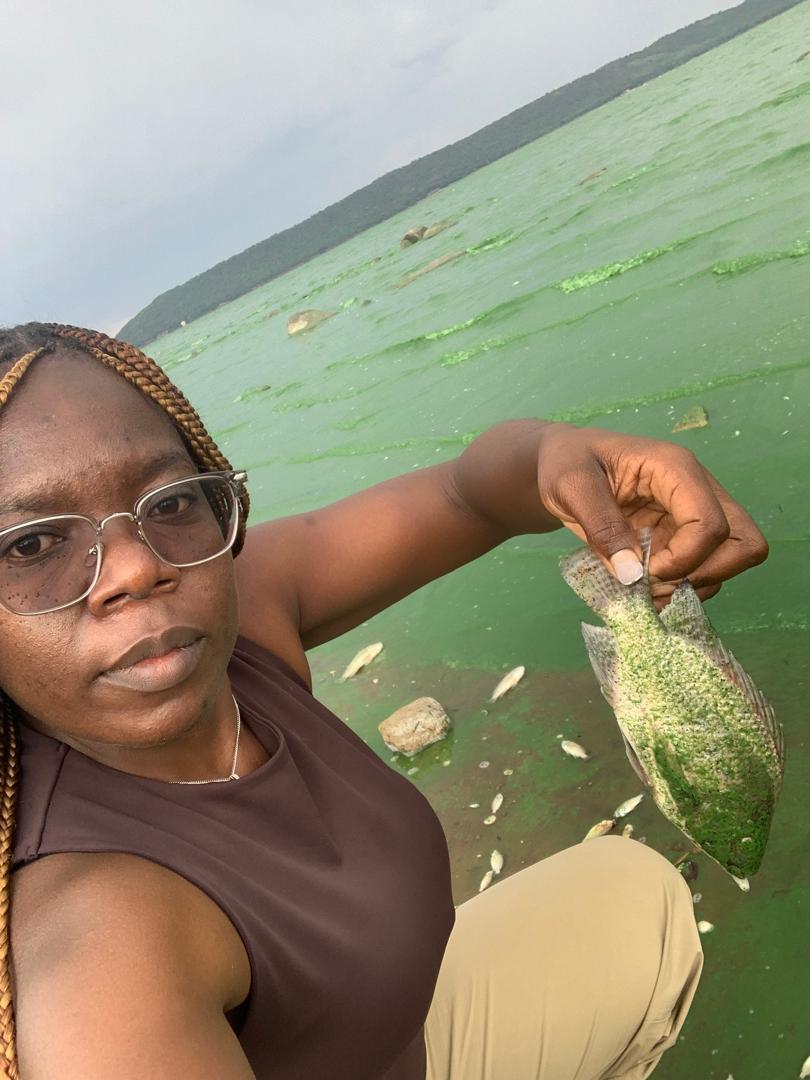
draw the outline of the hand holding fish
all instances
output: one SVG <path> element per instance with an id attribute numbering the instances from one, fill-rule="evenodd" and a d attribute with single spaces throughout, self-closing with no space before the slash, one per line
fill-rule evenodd
<path id="1" fill-rule="evenodd" d="M 764 561 L 768 554 L 768 544 L 754 521 L 688 449 L 668 441 L 555 422 L 543 428 L 538 459 L 538 485 L 543 506 L 596 552 L 606 566 L 626 585 L 641 577 L 641 552 L 636 533 L 646 527 L 652 528 L 650 575 L 655 606 L 660 611 L 666 605 L 679 582 L 688 577 L 701 601 L 716 594 L 725 580 Z"/>

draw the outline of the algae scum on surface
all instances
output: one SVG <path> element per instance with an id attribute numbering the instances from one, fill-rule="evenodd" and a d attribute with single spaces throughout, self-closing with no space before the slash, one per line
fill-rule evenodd
<path id="1" fill-rule="evenodd" d="M 659 615 L 652 600 L 648 575 L 651 531 L 641 532 L 645 574 L 635 585 L 622 586 L 588 547 L 560 560 L 564 580 L 607 624 L 603 627 L 581 624 L 586 647 L 603 694 L 614 711 L 631 764 L 666 818 L 745 887 L 744 878 L 758 870 L 763 857 L 784 770 L 783 734 L 772 708 L 719 639 L 688 579 L 675 588 L 670 602 Z"/>

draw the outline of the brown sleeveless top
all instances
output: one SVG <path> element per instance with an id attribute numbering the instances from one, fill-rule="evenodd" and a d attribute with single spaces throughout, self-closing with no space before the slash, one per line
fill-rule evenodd
<path id="1" fill-rule="evenodd" d="M 12 869 L 55 852 L 124 852 L 145 857 L 173 870 L 206 892 L 230 919 L 243 940 L 250 961 L 251 987 L 248 999 L 227 1016 L 259 1080 L 425 1080 L 424 1023 L 454 917 L 447 843 L 439 821 L 427 800 L 310 693 L 301 677 L 284 660 L 240 635 L 229 665 L 228 675 L 245 723 L 269 753 L 269 760 L 239 780 L 207 785 L 178 785 L 135 776 L 101 764 L 65 744 L 21 725 L 20 783 Z"/>

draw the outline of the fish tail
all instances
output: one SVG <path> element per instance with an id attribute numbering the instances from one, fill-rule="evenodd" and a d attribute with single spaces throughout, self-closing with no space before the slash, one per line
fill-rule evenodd
<path id="1" fill-rule="evenodd" d="M 652 529 L 646 528 L 639 532 L 638 536 L 643 555 L 643 577 L 631 585 L 623 585 L 604 565 L 601 560 L 590 547 L 583 547 L 559 560 L 563 579 L 591 609 L 604 618 L 609 609 L 618 603 L 623 605 L 629 597 L 645 597 L 651 600 L 648 574 Z"/>

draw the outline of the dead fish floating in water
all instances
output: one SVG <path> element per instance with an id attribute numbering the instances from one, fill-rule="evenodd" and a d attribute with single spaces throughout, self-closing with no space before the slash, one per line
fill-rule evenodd
<path id="1" fill-rule="evenodd" d="M 592 827 L 583 839 L 583 842 L 590 839 L 606 835 L 608 833 L 612 830 L 615 824 L 614 819 L 605 819 Z"/>
<path id="2" fill-rule="evenodd" d="M 500 874 L 503 866 L 503 855 L 496 849 L 492 851 L 490 859 L 490 864 L 493 874 L 496 875 Z"/>
<path id="3" fill-rule="evenodd" d="M 564 580 L 608 624 L 603 627 L 581 624 L 586 647 L 602 692 L 614 711 L 630 762 L 664 816 L 700 849 L 721 865 L 745 892 L 749 889 L 747 876 L 756 872 L 762 861 L 784 770 L 784 739 L 771 706 L 717 636 L 690 581 L 680 582 L 660 616 L 652 600 L 648 575 L 651 529 L 639 534 L 644 557 L 642 579 L 629 587 L 619 583 L 590 548 L 583 548 L 560 561 Z"/>
<path id="4" fill-rule="evenodd" d="M 377 642 L 362 649 L 358 652 L 345 669 L 341 677 L 341 682 L 357 674 L 361 669 L 369 664 L 383 650 L 383 642 Z"/>
<path id="5" fill-rule="evenodd" d="M 493 814 L 497 813 L 503 803 L 504 798 L 502 793 L 498 792 L 494 797 L 491 804 L 491 810 Z"/>
<path id="6" fill-rule="evenodd" d="M 622 837 L 627 838 L 632 838 L 634 831 L 634 827 L 631 823 L 627 823 L 624 827 L 622 831 Z"/>
<path id="7" fill-rule="evenodd" d="M 809 1055 L 803 1064 L 800 1074 L 799 1080 L 807 1080 L 808 1077 L 810 1077 L 810 1057 Z"/>
<path id="8" fill-rule="evenodd" d="M 613 819 L 621 819 L 627 815 L 640 804 L 644 797 L 644 795 L 640 794 L 621 803 L 614 812 Z"/>
<path id="9" fill-rule="evenodd" d="M 502 697 L 518 683 L 524 675 L 526 670 L 524 666 L 518 666 L 511 671 L 500 680 L 492 694 L 489 702 L 493 702 Z"/>
<path id="10" fill-rule="evenodd" d="M 490 885 L 493 879 L 494 873 L 492 869 L 489 869 L 485 874 L 481 881 L 478 891 L 480 893 Z"/>
<path id="11" fill-rule="evenodd" d="M 700 933 L 703 934 L 712 932 L 714 929 L 714 924 L 706 920 L 701 920 L 697 922 L 697 928 Z"/>
<path id="12" fill-rule="evenodd" d="M 590 755 L 585 748 L 578 743 L 570 740 L 563 740 L 560 744 L 561 748 L 567 755 L 585 760 L 589 759 Z"/>

